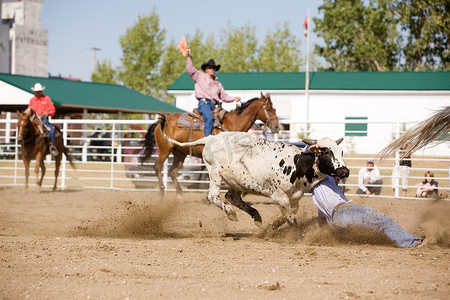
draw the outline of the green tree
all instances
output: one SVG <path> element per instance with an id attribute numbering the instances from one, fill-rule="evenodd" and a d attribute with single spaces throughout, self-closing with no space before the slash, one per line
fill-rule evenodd
<path id="1" fill-rule="evenodd" d="M 128 29 L 124 35 L 119 38 L 123 53 L 121 60 L 123 65 L 119 73 L 119 79 L 128 87 L 148 95 L 157 96 L 163 88 L 160 81 L 154 79 L 159 78 L 159 67 L 164 50 L 164 43 L 166 30 L 160 28 L 159 21 L 159 17 L 154 8 L 152 13 L 148 15 L 140 16 L 134 26 Z"/>
<path id="2" fill-rule="evenodd" d="M 199 70 L 201 65 L 202 64 L 210 59 L 219 60 L 219 62 L 215 62 L 220 64 L 220 55 L 221 51 L 220 48 L 215 41 L 214 36 L 211 32 L 208 36 L 205 41 L 204 34 L 197 30 L 194 36 L 187 35 L 186 37 L 189 48 L 190 47 L 194 64 Z"/>
<path id="3" fill-rule="evenodd" d="M 221 64 L 221 71 L 226 72 L 249 72 L 257 70 L 257 62 L 256 58 L 258 41 L 255 36 L 256 29 L 248 24 L 240 28 L 236 28 L 229 24 L 228 23 L 228 28 L 223 31 L 221 40 L 225 41 L 219 52 L 218 58 L 215 59 L 217 63 Z"/>
<path id="4" fill-rule="evenodd" d="M 154 78 L 159 82 L 158 86 L 162 86 L 162 90 L 159 97 L 166 102 L 174 104 L 173 101 L 173 97 L 165 92 L 170 85 L 187 70 L 185 69 L 186 63 L 186 57 L 182 56 L 177 47 L 177 42 L 172 40 L 165 49 L 160 68 L 160 74 L 159 78 Z M 214 36 L 211 34 L 206 41 L 206 45 L 202 42 L 203 38 L 203 34 L 199 30 L 193 36 L 187 35 L 186 39 L 191 50 L 194 63 L 199 70 L 202 63 L 216 56 L 218 52 L 216 43 L 214 41 Z"/>
<path id="5" fill-rule="evenodd" d="M 298 72 L 304 63 L 302 59 L 302 54 L 300 49 L 301 45 L 301 40 L 296 38 L 290 31 L 287 22 L 285 22 L 283 28 L 277 23 L 276 31 L 272 33 L 269 31 L 265 38 L 265 41 L 259 49 L 258 61 L 257 65 L 258 67 L 258 71 L 265 72 Z"/>
<path id="6" fill-rule="evenodd" d="M 323 12 L 323 19 L 313 18 L 316 25 L 314 29 L 318 36 L 325 40 L 325 46 L 321 47 L 316 45 L 315 52 L 324 57 L 326 61 L 330 64 L 330 69 L 338 71 L 352 71 L 356 70 L 373 71 L 394 70 L 398 61 L 399 45 L 394 12 L 388 9 L 390 1 L 386 0 L 372 0 L 368 1 L 360 0 L 324 0 L 324 4 L 318 8 Z"/>
<path id="7" fill-rule="evenodd" d="M 393 8 L 401 26 L 403 41 L 402 57 L 404 58 L 402 62 L 404 70 L 450 70 L 450 19 L 449 15 L 450 9 L 450 1 L 424 0 L 401 0 L 394 1 Z"/>
<path id="8" fill-rule="evenodd" d="M 91 81 L 96 82 L 106 83 L 113 84 L 117 84 L 117 71 L 113 69 L 111 65 L 111 61 L 106 59 L 100 62 L 97 62 L 95 73 L 94 71 L 91 76 Z"/>
<path id="9" fill-rule="evenodd" d="M 185 60 L 179 51 L 177 47 L 177 43 L 172 40 L 165 50 L 160 69 L 160 76 L 154 79 L 160 82 L 158 85 L 161 89 L 156 97 L 164 101 L 169 103 L 174 104 L 174 98 L 166 92 L 169 86 L 180 76 L 185 72 Z"/>

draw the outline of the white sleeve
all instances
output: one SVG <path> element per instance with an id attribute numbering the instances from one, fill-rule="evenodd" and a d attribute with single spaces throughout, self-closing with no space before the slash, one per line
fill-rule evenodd
<path id="1" fill-rule="evenodd" d="M 371 183 L 373 183 L 378 180 L 381 179 L 380 172 L 379 168 L 377 167 L 375 167 L 371 175 L 370 182 Z"/>
<path id="2" fill-rule="evenodd" d="M 358 187 L 364 192 L 368 191 L 367 190 L 367 189 L 364 185 L 364 178 L 363 169 L 360 169 L 358 176 Z"/>

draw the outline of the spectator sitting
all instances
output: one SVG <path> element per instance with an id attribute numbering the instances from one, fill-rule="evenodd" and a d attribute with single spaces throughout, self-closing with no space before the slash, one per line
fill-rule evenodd
<path id="1" fill-rule="evenodd" d="M 434 173 L 428 170 L 425 174 L 425 180 L 417 184 L 418 188 L 417 187 L 416 197 L 423 198 L 430 198 L 437 197 L 438 193 L 438 182 L 434 180 Z"/>
<path id="2" fill-rule="evenodd" d="M 374 163 L 374 160 L 370 159 L 366 161 L 366 166 L 360 169 L 358 177 L 358 186 L 357 194 L 375 195 L 379 195 L 381 191 L 382 187 L 382 182 L 379 169 Z"/>

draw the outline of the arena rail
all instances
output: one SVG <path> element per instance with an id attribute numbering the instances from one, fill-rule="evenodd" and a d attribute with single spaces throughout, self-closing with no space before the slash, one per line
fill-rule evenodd
<path id="1" fill-rule="evenodd" d="M 105 189 L 158 191 L 157 182 L 153 169 L 153 164 L 157 154 L 153 155 L 149 162 L 142 164 L 138 160 L 142 152 L 142 142 L 148 128 L 155 120 L 88 120 L 56 119 L 51 123 L 60 126 L 66 146 L 69 148 L 77 168 L 73 170 L 64 156 L 61 166 L 58 189 Z M 379 151 L 408 127 L 416 123 L 409 123 L 378 121 L 345 120 L 341 122 L 323 121 L 296 122 L 284 121 L 285 130 L 276 135 L 266 134 L 255 128 L 249 132 L 271 139 L 288 142 L 298 141 L 303 137 L 314 137 L 328 136 L 334 138 L 344 137 L 343 147 L 346 161 L 351 171 L 350 177 L 339 185 L 349 195 L 354 195 L 358 186 L 357 182 L 358 172 L 368 158 L 374 159 Z M 416 184 L 424 179 L 423 174 L 427 171 L 433 171 L 439 184 L 439 193 L 443 199 L 449 199 L 450 173 L 450 141 L 437 146 L 428 148 L 417 152 L 411 157 L 413 166 L 409 178 L 407 197 L 400 197 L 399 179 L 392 176 L 393 167 L 399 160 L 399 155 L 382 161 L 379 166 L 383 181 L 382 197 L 395 197 L 407 199 L 414 199 Z M 0 186 L 24 186 L 24 169 L 20 154 L 20 145 L 17 144 L 16 129 L 17 119 L 0 119 Z M 180 171 L 179 180 L 185 191 L 206 191 L 208 187 L 207 171 L 200 159 L 189 157 Z M 50 156 L 46 157 L 47 174 L 44 178 L 44 188 L 49 188 L 53 179 L 54 165 Z M 168 191 L 174 191 L 168 174 L 169 162 L 166 161 L 163 171 L 163 179 Z M 34 185 L 34 172 L 30 170 L 30 186 Z"/>

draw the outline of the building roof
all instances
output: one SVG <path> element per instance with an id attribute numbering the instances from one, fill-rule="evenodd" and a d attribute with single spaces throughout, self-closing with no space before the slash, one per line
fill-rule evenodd
<path id="1" fill-rule="evenodd" d="M 0 97 L 0 110 L 7 110 L 14 111 L 23 105 L 27 105 L 33 94 L 31 88 L 37 81 L 46 87 L 45 94 L 51 98 L 59 113 L 82 112 L 85 107 L 90 112 L 113 112 L 154 113 L 166 112 L 164 113 L 184 112 L 174 106 L 120 85 L 107 84 L 101 83 L 63 80 L 58 78 L 35 77 L 0 73 L 0 81 L 9 85 L 2 85 L 2 89 L 6 86 L 21 90 L 31 94 L 21 93 L 23 101 L 8 101 L 7 97 Z"/>
<path id="2" fill-rule="evenodd" d="M 310 72 L 310 90 L 420 90 L 450 90 L 450 72 Z M 305 72 L 278 73 L 272 72 L 252 72 L 250 73 L 216 73 L 219 80 L 227 90 L 305 90 Z M 168 91 L 185 90 L 194 90 L 194 82 L 190 79 L 188 74 L 184 73 L 169 87 Z"/>

